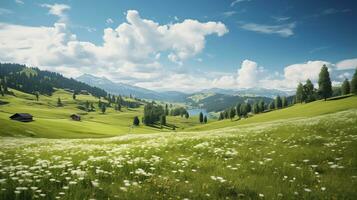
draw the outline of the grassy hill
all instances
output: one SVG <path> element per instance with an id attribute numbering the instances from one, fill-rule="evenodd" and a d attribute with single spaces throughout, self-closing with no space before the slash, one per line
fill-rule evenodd
<path id="1" fill-rule="evenodd" d="M 265 113 L 258 114 L 248 118 L 239 120 L 237 118 L 232 121 L 228 119 L 229 120 L 215 121 L 204 125 L 192 127 L 185 130 L 196 131 L 210 130 L 227 127 L 243 125 L 268 122 L 279 120 L 287 120 L 291 119 L 312 117 L 346 110 L 350 109 L 357 108 L 357 96 L 351 96 L 346 98 L 326 101 L 322 100 L 313 102 L 306 104 L 297 104 L 293 106 L 286 108 Z"/>
<path id="2" fill-rule="evenodd" d="M 131 127 L 134 116 L 141 118 L 143 111 L 142 107 L 134 109 L 123 108 L 121 112 L 116 111 L 112 108 L 108 108 L 105 114 L 101 114 L 98 108 L 95 112 L 86 112 L 77 108 L 81 104 L 83 105 L 85 101 L 93 102 L 96 107 L 99 99 L 89 95 L 77 95 L 76 101 L 72 99 L 72 94 L 60 89 L 55 91 L 52 96 L 45 96 L 41 95 L 39 101 L 34 100 L 36 96 L 14 90 L 12 90 L 16 96 L 7 95 L 4 97 L 0 97 L 1 101 L 9 103 L 0 106 L 0 119 L 2 126 L 0 130 L 0 136 L 23 136 L 53 138 L 78 138 L 101 137 L 108 137 L 126 134 L 150 133 L 164 131 L 171 131 L 172 127 L 164 127 L 160 129 L 156 127 L 141 126 L 137 127 Z M 169 116 L 167 120 L 168 124 L 177 126 L 176 131 L 186 127 L 198 125 L 198 118 L 185 119 L 180 117 L 173 117 Z M 18 112 L 29 113 L 34 116 L 34 121 L 29 123 L 24 123 L 8 119 L 11 115 Z M 69 116 L 75 113 L 81 114 L 82 118 L 81 122 L 71 120 Z M 57 98 L 60 97 L 64 105 L 63 107 L 57 107 Z M 126 101 L 135 101 L 132 99 L 126 99 Z"/>
<path id="3" fill-rule="evenodd" d="M 169 133 L 136 134 L 100 139 L 49 139 L 27 138 L 0 138 L 0 171 L 0 199 L 103 199 L 216 199 L 220 200 L 235 199 L 357 199 L 357 108 L 349 110 L 300 119 L 293 118 L 276 122 L 257 123 L 247 126 L 229 127 L 210 131 Z M 316 102 L 316 107 L 323 102 Z"/>

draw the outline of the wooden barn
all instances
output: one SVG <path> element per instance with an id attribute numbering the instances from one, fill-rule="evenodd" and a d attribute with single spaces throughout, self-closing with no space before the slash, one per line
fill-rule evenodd
<path id="1" fill-rule="evenodd" d="M 25 113 L 15 113 L 14 115 L 10 116 L 10 119 L 19 121 L 24 122 L 29 122 L 33 121 L 33 116 L 31 114 Z"/>
<path id="2" fill-rule="evenodd" d="M 73 114 L 69 116 L 71 117 L 71 119 L 75 121 L 81 121 L 81 116 L 77 114 Z"/>

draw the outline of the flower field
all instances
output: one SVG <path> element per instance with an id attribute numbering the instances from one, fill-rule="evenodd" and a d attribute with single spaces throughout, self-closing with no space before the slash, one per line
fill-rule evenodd
<path id="1" fill-rule="evenodd" d="M 47 139 L 25 138 L 0 138 L 0 199 L 240 199 L 357 199 L 357 109 L 304 119 L 293 119 L 240 126 L 200 132 L 167 132 L 138 135 L 126 135 L 112 138 L 98 139 Z"/>

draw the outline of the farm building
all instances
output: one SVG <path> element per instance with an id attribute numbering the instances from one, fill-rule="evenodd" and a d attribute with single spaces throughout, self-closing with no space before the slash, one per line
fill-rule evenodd
<path id="1" fill-rule="evenodd" d="M 10 116 L 10 119 L 19 121 L 24 122 L 29 122 L 33 121 L 33 116 L 31 114 L 25 113 L 15 113 L 14 115 Z"/>
<path id="2" fill-rule="evenodd" d="M 80 121 L 81 120 L 81 116 L 77 114 L 72 114 L 70 117 L 73 119 L 71 120 Z"/>

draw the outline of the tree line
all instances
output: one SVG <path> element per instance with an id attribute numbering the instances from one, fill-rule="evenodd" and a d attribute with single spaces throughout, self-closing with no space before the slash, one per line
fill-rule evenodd
<path id="1" fill-rule="evenodd" d="M 71 78 L 67 78 L 58 73 L 46 71 L 43 71 L 37 68 L 29 68 L 24 65 L 7 63 L 0 63 L 1 94 L 1 95 L 5 95 L 8 90 L 6 88 L 12 88 L 17 90 L 35 95 L 37 92 L 41 94 L 47 95 L 51 95 L 56 90 L 53 88 L 59 88 L 68 89 L 79 92 L 79 91 L 86 90 L 94 96 L 99 97 L 103 97 L 107 96 L 107 92 L 105 90 L 95 87 L 90 86 L 86 84 Z"/>

